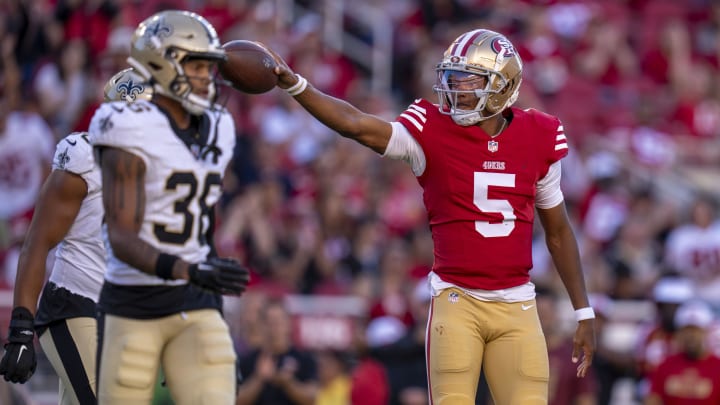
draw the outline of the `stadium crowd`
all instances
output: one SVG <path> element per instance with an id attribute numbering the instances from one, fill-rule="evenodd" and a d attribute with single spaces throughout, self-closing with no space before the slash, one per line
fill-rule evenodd
<path id="1" fill-rule="evenodd" d="M 551 300 L 547 316 L 552 375 L 551 403 L 631 403 L 643 400 L 653 368 L 672 352 L 670 335 L 675 331 L 672 320 L 661 323 L 661 307 L 668 303 L 672 310 L 690 298 L 700 298 L 720 313 L 720 222 L 718 218 L 720 136 L 720 4 L 710 0 L 511 0 L 384 1 L 364 0 L 368 7 L 380 8 L 393 22 L 392 86 L 385 95 L 370 91 L 370 72 L 323 42 L 323 2 L 254 0 L 4 0 L 0 5 L 0 289 L 12 292 L 17 256 L 41 184 L 49 170 L 55 143 L 69 132 L 86 130 L 92 114 L 102 100 L 102 86 L 113 73 L 124 68 L 133 26 L 155 11 L 171 8 L 193 10 L 209 19 L 224 41 L 243 38 L 267 43 L 318 88 L 391 120 L 419 94 L 434 101 L 435 66 L 452 37 L 478 26 L 505 33 L 519 49 L 525 65 L 518 106 L 544 110 L 562 119 L 572 148 L 563 166 L 563 189 L 580 245 L 586 278 L 601 325 L 594 373 L 573 393 L 561 391 L 563 374 L 574 368 L 567 351 L 569 305 L 538 230 L 532 278 L 540 293 Z M 252 269 L 252 283 L 243 298 L 226 300 L 226 312 L 241 359 L 242 377 L 255 383 L 256 403 L 292 403 L 293 383 L 317 385 L 317 405 L 339 405 L 357 392 L 378 398 L 376 404 L 426 404 L 423 343 L 429 293 L 423 281 L 432 265 L 432 244 L 419 186 L 402 162 L 382 160 L 363 147 L 334 135 L 280 90 L 252 96 L 227 89 L 219 96 L 236 119 L 238 144 L 217 216 L 215 243 L 220 255 L 238 258 Z M 287 297 L 350 297 L 361 303 L 341 326 L 352 332 L 330 344 L 313 343 L 297 330 L 308 320 L 307 303 Z M 346 27 L 372 45 L 375 39 L 347 16 Z M 621 399 L 615 382 L 631 380 L 630 398 Z M 667 333 L 656 333 L 655 322 L 664 326 Z M 273 355 L 290 359 L 274 365 Z M 269 341 L 272 349 L 259 351 Z"/>

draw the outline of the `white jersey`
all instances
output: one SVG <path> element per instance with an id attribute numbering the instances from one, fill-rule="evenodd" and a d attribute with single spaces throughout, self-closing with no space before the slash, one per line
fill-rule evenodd
<path id="1" fill-rule="evenodd" d="M 668 236 L 666 243 L 666 263 L 673 269 L 692 280 L 695 285 L 697 296 L 715 304 L 720 304 L 720 221 L 706 228 L 703 228 L 693 224 L 685 224 L 673 230 Z"/>
<path id="2" fill-rule="evenodd" d="M 173 128 L 167 115 L 154 104 L 146 101 L 137 101 L 132 104 L 117 102 L 103 104 L 96 112 L 90 124 L 90 140 L 93 145 L 120 148 L 139 157 L 145 162 L 145 215 L 139 234 L 140 238 L 163 252 L 176 255 L 190 263 L 197 263 L 205 260 L 211 249 L 206 239 L 206 234 L 210 226 L 210 212 L 221 196 L 221 184 L 224 172 L 232 157 L 235 141 L 235 130 L 233 118 L 226 110 L 206 112 L 202 118 L 201 132 L 207 133 L 207 141 L 202 146 L 192 143 L 188 144 Z M 133 268 L 116 258 L 107 242 L 108 256 L 106 279 L 111 283 L 123 285 L 183 285 L 186 280 L 164 280 Z"/>
<path id="3" fill-rule="evenodd" d="M 61 170 L 78 175 L 86 182 L 88 191 L 75 220 L 67 234 L 57 247 L 53 269 L 49 280 L 58 286 L 97 302 L 105 268 L 105 252 L 101 232 L 103 213 L 100 170 L 94 162 L 92 149 L 87 133 L 72 133 L 58 143 L 53 161 L 53 170 Z"/>
<path id="4" fill-rule="evenodd" d="M 0 205 L 0 220 L 12 218 L 32 208 L 45 177 L 44 169 L 51 158 L 56 141 L 52 132 L 43 119 L 38 114 L 21 112 L 11 112 L 7 117 L 4 132 L 0 130 L 0 197 L 3 201 Z"/>

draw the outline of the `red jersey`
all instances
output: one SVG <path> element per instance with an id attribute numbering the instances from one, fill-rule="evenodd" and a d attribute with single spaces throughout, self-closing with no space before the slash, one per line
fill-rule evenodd
<path id="1" fill-rule="evenodd" d="M 720 403 L 720 362 L 720 358 L 710 355 L 703 359 L 694 361 L 689 359 L 682 353 L 668 357 L 651 376 L 651 393 L 659 395 L 664 405 L 708 405 Z"/>
<path id="2" fill-rule="evenodd" d="M 423 197 L 434 242 L 434 271 L 445 281 L 467 288 L 493 290 L 515 287 L 529 281 L 529 271 L 532 267 L 531 247 L 537 182 L 547 174 L 550 165 L 567 155 L 568 149 L 562 125 L 558 118 L 533 110 L 511 109 L 511 122 L 502 133 L 495 137 L 490 136 L 477 126 L 462 126 L 455 124 L 450 116 L 440 113 L 437 106 L 425 100 L 418 100 L 399 116 L 397 121 L 403 124 L 422 147 L 426 160 L 425 170 L 417 179 L 423 190 Z"/>

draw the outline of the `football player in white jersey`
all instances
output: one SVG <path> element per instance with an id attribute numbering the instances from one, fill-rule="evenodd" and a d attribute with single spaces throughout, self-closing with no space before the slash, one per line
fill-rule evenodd
<path id="1" fill-rule="evenodd" d="M 8 341 L 0 366 L 0 372 L 6 380 L 24 384 L 32 375 L 36 366 L 33 338 L 36 330 L 43 350 L 60 378 L 59 403 L 63 405 L 95 403 L 95 366 L 97 339 L 96 305 L 105 269 L 105 252 L 101 235 L 103 212 L 101 197 L 100 171 L 94 162 L 92 148 L 86 132 L 74 132 L 58 142 L 52 165 L 53 170 L 44 184 L 19 258 L 14 289 L 14 303 Z M 129 68 L 113 76 L 107 83 L 104 90 L 106 101 L 150 99 L 151 89 L 143 85 L 143 79 Z M 44 287 L 47 255 L 56 244 L 55 259 L 49 280 Z"/>
<path id="2" fill-rule="evenodd" d="M 162 366 L 171 396 L 179 404 L 234 404 L 236 388 L 235 353 L 228 327 L 221 314 L 221 294 L 241 294 L 249 281 L 248 270 L 233 260 L 216 258 L 212 244 L 213 209 L 220 197 L 223 175 L 232 157 L 236 136 L 233 118 L 225 109 L 215 104 L 215 65 L 227 58 L 214 29 L 202 16 L 186 11 L 171 10 L 160 12 L 141 22 L 133 34 L 128 62 L 154 87 L 152 102 L 139 101 L 133 104 L 107 103 L 99 107 L 91 122 L 89 133 L 102 173 L 108 256 L 106 275 L 99 301 L 99 339 L 98 400 L 100 404 L 150 404 L 158 368 Z"/>

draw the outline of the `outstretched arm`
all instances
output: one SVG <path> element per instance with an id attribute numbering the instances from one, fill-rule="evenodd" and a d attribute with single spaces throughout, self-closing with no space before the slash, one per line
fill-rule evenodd
<path id="1" fill-rule="evenodd" d="M 584 276 L 582 271 L 578 246 L 572 229 L 568 219 L 564 203 L 549 209 L 538 209 L 538 215 L 545 231 L 547 246 L 574 308 L 577 309 L 589 307 L 589 302 L 585 286 Z M 578 366 L 577 377 L 584 377 L 591 365 L 596 346 L 594 319 L 587 319 L 578 322 L 578 326 L 573 340 L 574 346 L 572 357 L 573 362 L 582 361 Z"/>
<path id="2" fill-rule="evenodd" d="M 325 125 L 334 130 L 344 137 L 353 139 L 380 154 L 384 153 L 392 132 L 392 128 L 390 123 L 374 115 L 365 113 L 344 100 L 337 99 L 322 92 L 307 83 L 307 87 L 296 95 L 294 97 L 308 112 Z M 292 89 L 297 85 L 301 85 L 304 79 L 294 73 L 280 56 L 268 49 L 276 59 L 277 65 L 275 72 L 278 76 L 278 86 L 283 89 Z M 298 86 L 297 91 L 303 88 Z"/>
<path id="3" fill-rule="evenodd" d="M 21 250 L 18 262 L 13 301 L 14 307 L 24 307 L 34 314 L 36 309 L 38 298 L 45 279 L 47 256 L 50 250 L 64 238 L 70 229 L 88 192 L 87 184 L 79 175 L 62 170 L 55 170 L 48 177 L 43 186 L 35 207 L 34 214 L 25 240 Z"/>

